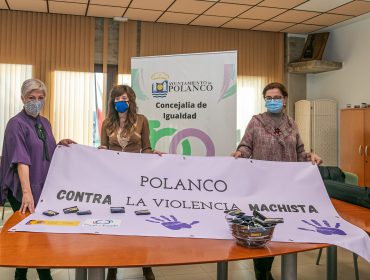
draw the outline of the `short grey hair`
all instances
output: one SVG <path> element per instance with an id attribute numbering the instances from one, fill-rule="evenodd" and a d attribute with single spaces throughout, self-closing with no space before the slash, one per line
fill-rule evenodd
<path id="1" fill-rule="evenodd" d="M 23 98 L 25 97 L 34 90 L 40 90 L 44 92 L 45 98 L 47 94 L 47 90 L 45 85 L 41 80 L 35 79 L 28 79 L 24 81 L 21 88 L 21 95 Z"/>

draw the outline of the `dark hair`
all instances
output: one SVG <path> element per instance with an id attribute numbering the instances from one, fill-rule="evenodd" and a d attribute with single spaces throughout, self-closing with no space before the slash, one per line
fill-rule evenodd
<path id="1" fill-rule="evenodd" d="M 284 85 L 280 83 L 276 82 L 272 82 L 274 83 L 269 83 L 263 90 L 263 97 L 265 97 L 267 91 L 273 89 L 279 89 L 283 96 L 286 97 L 288 96 L 288 93 Z"/>
<path id="2" fill-rule="evenodd" d="M 117 130 L 120 125 L 119 115 L 115 108 L 115 98 L 120 96 L 126 93 L 128 97 L 129 101 L 129 107 L 127 111 L 127 117 L 124 126 L 122 130 L 122 136 L 127 136 L 131 134 L 134 129 L 134 126 L 137 120 L 137 113 L 136 94 L 130 86 L 126 85 L 116 85 L 111 89 L 109 97 L 108 106 L 108 111 L 106 120 L 107 124 L 107 129 L 110 134 Z"/>

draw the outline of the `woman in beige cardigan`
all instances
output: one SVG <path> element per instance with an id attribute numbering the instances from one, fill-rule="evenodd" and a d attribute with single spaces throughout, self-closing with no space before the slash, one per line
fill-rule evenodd
<path id="1" fill-rule="evenodd" d="M 101 138 L 101 144 L 100 148 L 118 151 L 138 153 L 153 153 L 162 154 L 159 152 L 155 151 L 151 148 L 149 136 L 149 126 L 147 118 L 143 115 L 137 113 L 136 96 L 132 88 L 126 85 L 118 85 L 113 87 L 110 93 L 108 114 L 102 125 Z M 143 267 L 143 273 L 146 280 L 154 280 L 155 277 L 152 271 L 151 267 Z M 108 271 L 107 280 L 116 280 L 117 268 L 109 268 Z"/>

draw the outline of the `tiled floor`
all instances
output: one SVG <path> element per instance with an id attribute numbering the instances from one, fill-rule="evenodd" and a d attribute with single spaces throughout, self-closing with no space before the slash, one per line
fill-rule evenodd
<path id="1" fill-rule="evenodd" d="M 216 264 L 201 264 L 195 265 L 156 267 L 153 270 L 157 280 L 216 280 Z M 320 265 L 315 265 L 318 250 L 301 253 L 298 256 L 298 280 L 322 280 L 326 279 L 325 252 L 323 253 Z M 253 264 L 252 260 L 229 262 L 229 280 L 254 280 Z M 354 274 L 353 260 L 351 252 L 338 248 L 338 280 L 346 280 L 355 279 Z M 133 280 L 143 280 L 141 268 L 125 268 L 118 270 L 118 279 Z M 65 280 L 74 279 L 74 269 L 52 269 L 53 280 Z M 359 258 L 359 271 L 361 280 L 366 280 L 370 279 L 370 264 L 361 258 Z M 13 280 L 14 269 L 0 267 L 0 280 Z M 273 266 L 273 273 L 275 280 L 281 279 L 280 274 L 280 257 L 276 257 Z M 28 280 L 34 280 L 38 279 L 37 274 L 35 269 L 30 269 L 28 273 Z M 12 214 L 13 211 L 6 209 L 6 217 Z M 0 206 L 0 214 L 3 212 Z M 0 219 L 0 226 L 3 224 Z"/>

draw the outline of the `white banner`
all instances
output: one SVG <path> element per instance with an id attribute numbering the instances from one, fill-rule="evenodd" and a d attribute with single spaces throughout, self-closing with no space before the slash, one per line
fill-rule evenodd
<path id="1" fill-rule="evenodd" d="M 17 231 L 65 233 L 83 233 L 125 235 L 183 237 L 222 239 L 231 239 L 223 210 L 238 207 L 250 215 L 254 208 L 268 217 L 283 217 L 285 222 L 277 225 L 272 240 L 287 242 L 305 242 L 334 244 L 350 250 L 370 261 L 370 239 L 365 232 L 340 218 L 330 201 L 316 166 L 308 162 L 298 163 L 273 162 L 221 157 L 188 157 L 168 154 L 164 155 L 127 153 L 102 150 L 80 145 L 74 145 L 70 148 L 60 147 L 55 152 L 43 191 L 35 213 L 31 215 L 10 230 Z M 82 210 L 90 210 L 92 215 L 80 216 L 75 213 L 64 214 L 62 209 L 75 206 Z M 111 206 L 117 207 L 124 206 L 127 213 L 110 213 Z M 47 210 L 59 212 L 58 216 L 48 217 L 41 213 Z M 135 210 L 150 210 L 150 215 L 135 215 Z"/>
<path id="2" fill-rule="evenodd" d="M 137 102 L 141 113 L 149 118 L 151 142 L 154 149 L 174 154 L 215 156 L 213 155 L 228 155 L 236 146 L 236 99 L 237 77 L 237 51 L 228 51 L 226 52 L 185 54 L 149 57 L 134 57 L 131 61 L 132 72 L 131 76 L 132 80 L 131 84 L 137 96 Z"/>

